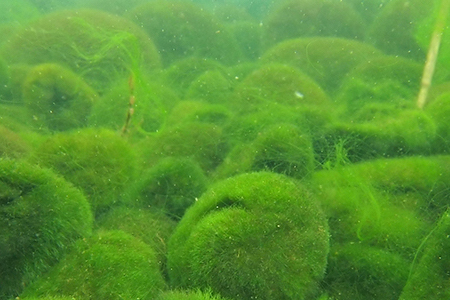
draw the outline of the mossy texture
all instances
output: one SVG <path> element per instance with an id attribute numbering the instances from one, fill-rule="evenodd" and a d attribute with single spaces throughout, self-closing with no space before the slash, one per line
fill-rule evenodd
<path id="1" fill-rule="evenodd" d="M 115 208 L 98 218 L 95 224 L 97 228 L 108 230 L 121 230 L 137 238 L 150 246 L 155 252 L 157 260 L 156 261 L 161 270 L 165 267 L 167 244 L 169 238 L 176 226 L 176 222 L 165 215 L 156 209 L 148 208 L 138 208 L 121 206 Z"/>
<path id="2" fill-rule="evenodd" d="M 96 215 L 107 209 L 112 205 L 121 201 L 121 195 L 130 185 L 136 174 L 136 158 L 130 145 L 115 132 L 103 129 L 94 129 L 90 128 L 75 132 L 55 134 L 42 143 L 32 155 L 30 159 L 44 166 L 51 167 L 69 181 L 84 191 Z"/>
<path id="3" fill-rule="evenodd" d="M 362 17 L 355 11 L 351 5 L 344 1 L 322 0 L 323 1 L 307 0 L 284 1 L 268 16 L 264 28 L 264 41 L 267 46 L 274 45 L 284 40 L 301 37 L 322 36 L 339 37 L 353 39 L 363 39 L 366 25 Z"/>
<path id="4" fill-rule="evenodd" d="M 131 196 L 132 200 L 140 206 L 160 209 L 170 216 L 175 219 L 180 219 L 183 215 L 186 209 L 195 202 L 207 188 L 207 179 L 199 164 L 189 158 L 166 157 L 143 174 L 133 188 L 133 192 Z"/>
<path id="5" fill-rule="evenodd" d="M 330 299 L 381 300 L 386 300 L 388 299 L 397 300 L 408 277 L 410 261 L 399 255 L 393 252 L 375 247 L 368 246 L 358 243 L 346 243 L 343 245 L 338 244 L 330 248 L 329 263 L 325 280 Z"/>
<path id="6" fill-rule="evenodd" d="M 40 168 L 26 163 L 13 160 L 0 159 L 0 229 L 0 282 L 0 299 L 8 299 L 19 294 L 23 288 L 32 282 L 46 271 L 63 256 L 77 239 L 88 237 L 91 233 L 93 219 L 88 202 L 81 192 L 70 184 L 49 170 Z"/>
<path id="7" fill-rule="evenodd" d="M 56 131 L 62 131 L 86 126 L 88 117 L 92 106 L 97 99 L 98 95 L 81 77 L 79 77 L 71 71 L 57 64 L 42 64 L 36 66 L 29 71 L 23 84 L 23 100 L 29 111 L 30 116 L 36 124 L 34 125 L 38 128 L 44 127 Z"/>
<path id="8" fill-rule="evenodd" d="M 323 88 L 327 91 L 333 91 L 339 88 L 343 76 L 357 65 L 365 61 L 369 61 L 375 57 L 380 56 L 382 52 L 368 44 L 349 39 L 326 37 L 316 37 L 314 38 L 301 38 L 283 41 L 266 51 L 262 56 L 261 60 L 265 63 L 278 63 L 285 64 L 296 67 L 310 76 Z"/>
<path id="9" fill-rule="evenodd" d="M 448 269 L 450 262 L 449 254 L 450 248 L 450 214 L 448 210 L 442 214 L 441 219 L 437 221 L 435 226 L 428 236 L 424 239 L 424 243 L 418 250 L 418 254 L 411 267 L 410 275 L 402 293 L 399 299 L 404 300 L 428 299 L 433 300 L 442 300 L 450 298 L 450 287 Z"/>
<path id="10" fill-rule="evenodd" d="M 161 55 L 164 65 L 167 66 L 179 59 L 191 56 L 203 58 L 210 58 L 226 64 L 230 64 L 237 63 L 241 56 L 238 50 L 238 45 L 232 34 L 210 13 L 202 9 L 194 3 L 186 1 L 152 1 L 138 6 L 129 12 L 128 17 L 145 30 L 154 41 Z"/>
<path id="11" fill-rule="evenodd" d="M 161 66 L 160 58 L 152 42 L 144 31 L 128 20 L 99 11 L 82 9 L 83 10 L 64 10 L 46 15 L 20 30 L 13 38 L 6 42 L 1 52 L 8 64 L 21 63 L 33 65 L 50 62 L 59 64 L 70 69 L 77 74 L 82 76 L 85 81 L 97 91 L 102 92 L 119 78 L 128 77 L 132 71 L 138 71 L 142 69 L 150 71 Z"/>
<path id="12" fill-rule="evenodd" d="M 266 171 L 284 174 L 299 179 L 309 177 L 312 173 L 315 167 L 312 143 L 309 135 L 293 125 L 287 124 L 277 124 L 269 127 L 262 131 L 254 141 L 246 144 L 238 144 L 229 154 L 221 165 L 217 169 L 215 174 L 217 178 L 225 178 L 242 173 L 257 171 Z"/>
<path id="13" fill-rule="evenodd" d="M 204 292 L 200 290 L 175 290 L 173 291 L 169 291 L 161 293 L 157 299 L 158 300 L 226 300 L 228 299 L 222 297 L 219 295 L 215 295 L 210 291 L 209 290 Z"/>
<path id="14" fill-rule="evenodd" d="M 266 172 L 245 174 L 222 181 L 210 188 L 186 213 L 169 241 L 168 270 L 171 284 L 176 287 L 191 288 L 210 288 L 215 292 L 233 299 L 308 299 L 316 293 L 319 280 L 323 277 L 328 253 L 328 228 L 326 219 L 314 198 L 302 187 L 283 175 Z"/>
<path id="15" fill-rule="evenodd" d="M 267 64 L 256 70 L 247 76 L 236 86 L 235 93 L 231 100 L 233 107 L 238 108 L 242 113 L 246 113 L 264 109 L 269 105 L 276 103 L 290 107 L 315 106 L 327 106 L 331 105 L 327 95 L 317 83 L 307 75 L 296 68 L 291 66 L 279 64 Z"/>
<path id="16" fill-rule="evenodd" d="M 166 286 L 158 267 L 154 250 L 138 239 L 122 231 L 99 231 L 93 237 L 79 241 L 75 246 L 74 251 L 66 256 L 57 266 L 35 283 L 27 287 L 21 296 L 26 299 L 30 297 L 43 297 L 70 296 L 76 299 L 109 299 L 113 300 L 124 299 L 154 299 Z"/>

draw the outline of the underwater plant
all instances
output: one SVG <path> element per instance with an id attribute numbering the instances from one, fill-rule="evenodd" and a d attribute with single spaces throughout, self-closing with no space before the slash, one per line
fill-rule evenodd
<path id="1" fill-rule="evenodd" d="M 193 56 L 200 58 L 209 58 L 228 65 L 237 63 L 242 56 L 237 43 L 233 36 L 214 16 L 193 2 L 187 1 L 151 1 L 138 6 L 128 12 L 127 17 L 139 26 L 144 29 L 155 43 L 165 67 L 180 59 Z"/>
<path id="2" fill-rule="evenodd" d="M 15 35 L 6 42 L 0 52 L 9 65 L 18 63 L 33 65 L 47 63 L 56 63 L 68 68 L 81 77 L 100 94 L 106 90 L 120 78 L 128 78 L 131 72 L 151 72 L 161 67 L 160 57 L 153 43 L 143 30 L 127 19 L 95 10 L 79 9 L 81 10 L 65 10 L 48 14 L 17 31 Z"/>
<path id="3" fill-rule="evenodd" d="M 213 292 L 232 299 L 312 299 L 318 291 L 318 283 L 323 277 L 327 261 L 329 236 L 327 222 L 316 200 L 297 182 L 284 175 L 267 172 L 241 174 L 221 181 L 210 187 L 194 205 L 188 209 L 169 240 L 168 249 L 168 270 L 170 282 L 175 288 L 210 288 Z"/>
<path id="4" fill-rule="evenodd" d="M 150 79 L 145 76 L 141 76 L 141 80 L 137 84 L 132 74 L 128 80 L 119 80 L 114 87 L 111 88 L 95 101 L 88 119 L 88 124 L 93 127 L 106 128 L 117 131 L 122 131 L 122 135 L 126 134 L 135 137 L 144 137 L 158 130 L 164 123 L 168 111 L 180 101 L 175 92 L 158 81 Z M 132 110 L 132 114 L 128 116 L 126 112 Z"/>
<path id="5" fill-rule="evenodd" d="M 450 286 L 448 278 L 448 267 L 450 263 L 449 257 L 450 245 L 449 239 L 450 229 L 450 214 L 447 209 L 442 215 L 428 235 L 419 249 L 416 257 L 411 266 L 408 280 L 399 299 L 402 300 L 417 300 L 421 299 L 440 300 L 448 299 L 450 296 Z"/>
<path id="6" fill-rule="evenodd" d="M 36 128 L 48 128 L 53 131 L 63 131 L 87 126 L 87 118 L 90 114 L 91 108 L 97 99 L 98 95 L 84 80 L 68 69 L 59 64 L 48 64 L 41 64 L 34 67 L 29 71 L 23 83 L 23 90 L 22 94 L 24 103 L 27 108 Z"/>
<path id="7" fill-rule="evenodd" d="M 265 18 L 263 29 L 263 41 L 266 48 L 285 40 L 302 37 L 316 37 L 320 36 L 337 37 L 362 40 L 364 38 L 366 25 L 362 17 L 355 11 L 351 5 L 344 1 L 322 0 L 323 1 L 309 0 L 292 0 L 288 1 L 284 1 L 279 5 Z"/>
<path id="8" fill-rule="evenodd" d="M 141 175 L 139 180 L 131 187 L 132 191 L 130 197 L 132 201 L 140 207 L 157 209 L 162 211 L 175 220 L 179 220 L 183 215 L 186 209 L 194 203 L 202 194 L 206 190 L 208 182 L 206 177 L 200 166 L 192 158 L 178 157 L 166 157 L 161 160 L 155 165 Z"/>
<path id="9" fill-rule="evenodd" d="M 283 41 L 268 50 L 262 55 L 261 60 L 264 63 L 275 63 L 284 64 L 295 67 L 304 72 L 312 78 L 324 89 L 328 92 L 333 92 L 339 88 L 342 80 L 347 73 L 360 63 L 370 60 L 378 56 L 382 55 L 379 50 L 368 44 L 353 40 L 341 38 L 329 37 L 310 37 L 308 38 L 300 38 Z"/>
<path id="10" fill-rule="evenodd" d="M 0 299 L 5 300 L 15 297 L 27 286 L 58 262 L 71 247 L 76 240 L 90 236 L 93 224 L 93 219 L 88 202 L 81 192 L 66 181 L 48 169 L 43 169 L 25 162 L 0 158 L 0 283 Z"/>
<path id="11" fill-rule="evenodd" d="M 167 124 L 170 124 L 171 126 L 184 123 L 195 122 L 214 124 L 220 126 L 224 126 L 228 124 L 233 117 L 232 111 L 224 105 L 214 104 L 207 103 L 202 101 L 184 100 L 186 101 L 180 101 L 171 111 L 167 118 Z"/>
<path id="12" fill-rule="evenodd" d="M 209 103 L 216 104 L 220 104 L 227 105 L 231 97 L 235 82 L 234 82 L 227 76 L 222 71 L 215 69 L 217 70 L 208 70 L 203 73 L 193 80 L 186 91 L 185 95 L 185 99 L 191 99 L 200 100 Z"/>
<path id="13" fill-rule="evenodd" d="M 121 195 L 129 186 L 136 174 L 136 156 L 130 144 L 117 133 L 106 129 L 87 128 L 79 131 L 55 134 L 41 143 L 32 154 L 30 160 L 43 166 L 50 167 L 76 186 L 82 189 L 90 203 L 95 216 L 97 216 L 112 206 L 124 200 Z"/>
<path id="14" fill-rule="evenodd" d="M 140 240 L 120 230 L 114 231 L 99 230 L 90 238 L 81 240 L 76 243 L 72 252 L 66 255 L 64 259 L 44 276 L 26 288 L 20 297 L 25 299 L 29 297 L 70 296 L 77 299 L 109 299 L 113 300 L 126 299 L 136 299 L 149 300 L 154 299 L 162 290 L 166 289 L 166 284 L 159 270 L 155 252 L 151 247 Z"/>

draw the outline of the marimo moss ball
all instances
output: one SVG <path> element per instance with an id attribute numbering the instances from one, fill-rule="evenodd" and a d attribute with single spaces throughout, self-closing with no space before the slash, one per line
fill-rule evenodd
<path id="1" fill-rule="evenodd" d="M 82 78 L 78 76 L 70 70 L 60 65 L 47 63 L 38 65 L 31 69 L 28 73 L 23 84 L 23 100 L 29 111 L 30 117 L 34 120 L 36 127 L 48 127 L 50 130 L 61 131 L 85 126 L 93 104 L 97 98 L 97 94 Z"/>
<path id="2" fill-rule="evenodd" d="M 193 159 L 178 157 L 166 157 L 142 175 L 134 187 L 133 195 L 131 200 L 137 202 L 143 207 L 151 207 L 161 209 L 168 215 L 175 219 L 180 219 L 188 207 L 194 203 L 196 198 L 200 197 L 207 187 L 207 178 L 200 166 Z"/>
<path id="3" fill-rule="evenodd" d="M 89 205 L 82 193 L 67 182 L 49 170 L 30 165 L 26 163 L 12 160 L 0 159 L 0 292 L 0 299 L 7 299 L 20 293 L 23 288 L 47 270 L 62 257 L 75 240 L 91 235 L 93 220 Z"/>
<path id="4" fill-rule="evenodd" d="M 74 246 L 74 251 L 67 255 L 59 264 L 43 277 L 25 289 L 20 298 L 28 299 L 25 297 L 71 296 L 75 299 L 107 299 L 111 300 L 130 299 L 153 300 L 166 286 L 158 267 L 154 250 L 142 241 L 122 231 L 100 231 L 91 238 L 81 240 Z"/>
<path id="5" fill-rule="evenodd" d="M 75 132 L 55 134 L 42 143 L 33 154 L 31 160 L 44 166 L 52 168 L 61 174 L 69 181 L 84 191 L 96 215 L 107 209 L 113 204 L 123 200 L 120 196 L 130 184 L 135 176 L 136 166 L 135 157 L 132 147 L 117 133 L 109 130 L 88 128 Z"/>
<path id="6" fill-rule="evenodd" d="M 327 222 L 317 203 L 304 188 L 284 175 L 266 172 L 244 174 L 221 181 L 212 187 L 186 212 L 168 243 L 168 271 L 171 284 L 178 288 L 211 288 L 213 292 L 234 299 L 311 299 L 317 291 L 319 281 L 323 276 L 326 265 L 329 246 L 329 238 Z"/>

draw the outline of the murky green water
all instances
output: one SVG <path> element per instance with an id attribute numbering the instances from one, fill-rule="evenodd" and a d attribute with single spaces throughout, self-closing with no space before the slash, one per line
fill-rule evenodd
<path id="1" fill-rule="evenodd" d="M 450 175 L 450 85 L 449 81 L 450 41 L 447 30 L 448 0 L 425 1 L 391 0 L 294 0 L 278 1 L 222 0 L 174 1 L 72 0 L 68 1 L 0 0 L 0 299 L 128 299 L 191 300 L 210 299 L 326 300 L 381 299 L 449 299 L 450 229 L 449 199 Z"/>

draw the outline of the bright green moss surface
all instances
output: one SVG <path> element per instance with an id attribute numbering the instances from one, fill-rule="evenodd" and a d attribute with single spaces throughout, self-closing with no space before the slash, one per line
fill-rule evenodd
<path id="1" fill-rule="evenodd" d="M 239 144 L 232 150 L 221 165 L 216 170 L 215 176 L 222 179 L 242 173 L 257 171 L 267 171 L 284 174 L 299 179 L 310 176 L 314 169 L 314 156 L 311 139 L 307 133 L 301 131 L 297 126 L 285 124 L 277 124 L 269 127 L 259 134 L 253 142 L 245 144 Z"/>
<path id="2" fill-rule="evenodd" d="M 323 276 L 328 252 L 328 229 L 327 222 L 313 197 L 303 188 L 285 176 L 266 172 L 245 174 L 221 181 L 209 189 L 186 213 L 169 241 L 168 250 L 168 271 L 171 284 L 176 287 L 190 288 L 194 287 L 205 288 L 209 286 L 213 291 L 234 299 L 307 299 L 316 293 L 318 282 Z"/>
<path id="3" fill-rule="evenodd" d="M 42 143 L 34 152 L 30 160 L 44 166 L 51 167 L 69 181 L 84 191 L 96 215 L 107 209 L 112 205 L 122 201 L 121 195 L 134 179 L 136 174 L 136 157 L 130 144 L 117 133 L 109 130 L 88 128 L 77 132 L 55 134 Z"/>
<path id="4" fill-rule="evenodd" d="M 154 299 L 160 291 L 165 289 L 166 285 L 159 270 L 154 250 L 148 245 L 134 237 L 122 231 L 100 231 L 88 239 L 80 240 L 75 246 L 74 250 L 63 259 L 57 266 L 35 283 L 27 287 L 21 296 L 26 299 L 29 297 L 70 296 L 76 299 L 150 299 Z"/>
<path id="5" fill-rule="evenodd" d="M 182 217 L 186 209 L 196 201 L 206 189 L 208 181 L 201 167 L 192 159 L 180 157 L 166 157 L 144 173 L 140 177 L 136 184 L 132 187 L 132 191 L 130 196 L 130 201 L 142 207 L 156 208 L 161 210 L 171 217 L 178 220 Z"/>
<path id="6" fill-rule="evenodd" d="M 224 298 L 218 295 L 214 295 L 211 291 L 203 292 L 199 290 L 192 291 L 188 290 L 182 291 L 184 290 L 176 290 L 172 291 L 169 291 L 161 293 L 157 300 L 226 300 L 226 298 Z"/>
<path id="7" fill-rule="evenodd" d="M 40 168 L 26 163 L 13 160 L 0 159 L 0 283 L 0 299 L 8 299 L 19 294 L 23 288 L 35 280 L 59 260 L 67 251 L 77 239 L 88 237 L 91 233 L 93 219 L 88 202 L 81 192 L 49 170 Z"/>

